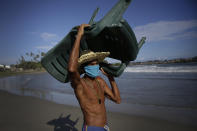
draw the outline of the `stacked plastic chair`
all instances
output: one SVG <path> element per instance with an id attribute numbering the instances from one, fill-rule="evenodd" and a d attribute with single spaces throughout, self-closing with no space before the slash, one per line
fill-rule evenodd
<path id="1" fill-rule="evenodd" d="M 81 41 L 80 48 L 80 52 L 84 50 L 91 50 L 95 52 L 106 51 L 110 51 L 110 57 L 121 61 L 120 65 L 118 66 L 104 62 L 99 65 L 108 73 L 116 77 L 120 76 L 130 61 L 134 61 L 135 60 L 140 49 L 144 43 L 146 38 L 144 37 L 137 43 L 136 37 L 132 29 L 129 25 L 126 20 L 121 17 L 131 2 L 131 0 L 119 0 L 117 4 L 98 22 L 94 22 L 94 19 L 99 9 L 97 8 L 94 13 L 89 23 L 92 26 L 85 28 L 84 36 Z M 44 68 L 55 78 L 61 82 L 69 82 L 68 69 L 67 71 L 68 66 L 69 56 L 73 46 L 77 32 L 77 26 L 72 28 L 70 32 L 54 47 L 46 53 L 41 62 Z"/>

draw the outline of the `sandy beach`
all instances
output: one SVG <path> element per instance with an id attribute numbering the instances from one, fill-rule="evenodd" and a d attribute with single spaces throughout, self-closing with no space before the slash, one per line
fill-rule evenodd
<path id="1" fill-rule="evenodd" d="M 80 108 L 65 105 L 57 104 L 56 103 L 29 96 L 19 96 L 5 92 L 6 91 L 0 91 L 0 101 L 1 105 L 0 110 L 0 131 L 63 131 L 67 131 L 72 128 L 73 129 L 80 131 L 83 121 L 83 117 Z M 193 127 L 176 123 L 169 122 L 167 121 L 150 118 L 135 116 L 128 115 L 119 113 L 108 112 L 108 123 L 111 130 L 112 131 L 152 131 L 196 131 L 197 127 Z"/>

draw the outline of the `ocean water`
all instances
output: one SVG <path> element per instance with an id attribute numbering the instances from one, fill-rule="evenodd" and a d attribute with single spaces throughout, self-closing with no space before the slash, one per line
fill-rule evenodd
<path id="1" fill-rule="evenodd" d="M 142 65 L 127 67 L 124 73 L 119 77 L 115 79 L 117 83 L 121 94 L 122 102 L 121 104 L 116 104 L 108 100 L 107 99 L 106 104 L 107 110 L 116 112 L 120 112 L 133 115 L 151 117 L 181 123 L 197 126 L 197 63 L 188 63 L 184 64 L 174 64 L 152 65 Z M 0 79 L 0 89 L 16 94 L 21 95 L 29 96 L 33 96 L 37 97 L 51 101 L 62 104 L 66 104 L 75 106 L 79 106 L 79 105 L 74 95 L 73 89 L 71 88 L 70 83 L 60 83 L 47 73 L 40 73 L 42 74 L 25 75 L 21 75 L 8 77 Z M 105 77 L 103 78 L 108 81 Z"/>

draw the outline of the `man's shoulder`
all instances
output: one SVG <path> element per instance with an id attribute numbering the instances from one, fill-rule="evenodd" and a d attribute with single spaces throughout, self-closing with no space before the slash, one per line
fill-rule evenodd
<path id="1" fill-rule="evenodd" d="M 104 79 L 102 77 L 98 76 L 96 79 L 100 82 L 102 83 L 106 83 Z"/>
<path id="2" fill-rule="evenodd" d="M 99 76 L 95 78 L 98 80 L 103 81 L 105 80 L 101 77 Z"/>

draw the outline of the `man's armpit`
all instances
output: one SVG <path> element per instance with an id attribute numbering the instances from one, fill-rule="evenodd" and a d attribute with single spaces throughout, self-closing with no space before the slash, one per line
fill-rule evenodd
<path id="1" fill-rule="evenodd" d="M 74 90 L 82 90 L 83 88 L 83 86 L 81 82 L 76 82 L 78 83 L 72 82 L 71 81 L 71 85 Z"/>

